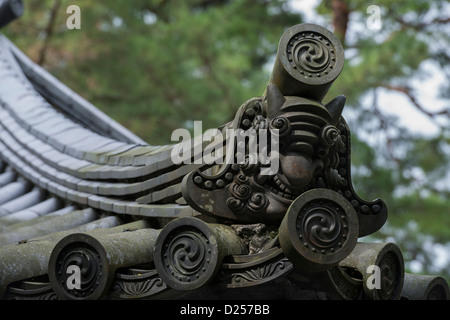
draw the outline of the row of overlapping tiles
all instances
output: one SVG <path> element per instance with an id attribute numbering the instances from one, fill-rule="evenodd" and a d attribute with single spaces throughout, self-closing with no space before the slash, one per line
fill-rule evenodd
<path id="1" fill-rule="evenodd" d="M 119 226 L 127 222 L 127 219 L 87 207 L 81 207 L 76 204 L 54 196 L 44 189 L 34 185 L 29 181 L 23 178 L 4 161 L 0 161 L 0 294 L 0 299 L 4 297 L 10 285 L 29 279 L 47 274 L 48 262 L 52 249 L 62 237 L 77 232 L 84 232 L 101 228 L 111 228 Z"/>
<path id="2" fill-rule="evenodd" d="M 141 217 L 171 218 L 198 215 L 194 210 L 180 201 L 181 193 L 180 183 L 184 175 L 201 166 L 197 165 L 174 165 L 170 158 L 171 146 L 150 146 L 131 139 L 119 139 L 121 133 L 108 135 L 106 130 L 97 130 L 80 121 L 80 112 L 74 117 L 64 111 L 64 106 L 55 105 L 55 100 L 62 101 L 61 95 L 54 99 L 45 98 L 39 88 L 54 85 L 45 81 L 36 82 L 39 77 L 29 77 L 45 71 L 32 64 L 26 65 L 27 73 L 17 57 L 17 50 L 5 37 L 0 38 L 0 298 L 4 298 L 9 290 L 22 288 L 22 284 L 30 283 L 37 288 L 48 287 L 48 260 L 55 245 L 66 236 L 81 232 L 122 229 L 139 222 L 139 228 L 147 228 L 149 221 Z M 44 276 L 44 284 L 39 283 Z"/>
<path id="3" fill-rule="evenodd" d="M 15 243 L 35 237 L 71 228 L 87 222 L 93 221 L 97 216 L 95 209 L 89 208 L 81 209 L 77 205 L 63 200 L 50 194 L 45 190 L 34 185 L 20 176 L 4 162 L 0 162 L 0 191 L 0 245 Z"/>
<path id="4" fill-rule="evenodd" d="M 141 215 L 151 215 L 174 216 L 193 213 L 188 206 L 176 204 L 173 200 L 181 196 L 180 182 L 185 174 L 199 167 L 199 165 L 174 165 L 170 158 L 171 146 L 149 146 L 120 141 L 94 132 L 62 113 L 39 94 L 22 71 L 13 54 L 9 48 L 10 44 L 0 38 L 0 157 L 31 183 L 61 198 L 83 205 L 111 212 Z M 173 204 L 159 205 L 151 205 L 165 201 Z M 39 72 L 38 65 L 35 72 Z"/>

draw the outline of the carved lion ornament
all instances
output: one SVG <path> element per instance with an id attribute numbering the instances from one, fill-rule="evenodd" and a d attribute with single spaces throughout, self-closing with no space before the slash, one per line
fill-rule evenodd
<path id="1" fill-rule="evenodd" d="M 208 175 L 198 170 L 185 177 L 183 185 L 183 195 L 189 204 L 203 213 L 226 219 L 248 222 L 262 222 L 278 224 L 295 198 L 307 190 L 317 187 L 331 187 L 343 185 L 346 181 L 336 170 L 339 163 L 339 151 L 345 150 L 345 144 L 336 125 L 340 119 L 346 98 L 340 95 L 325 106 L 315 100 L 292 96 L 284 96 L 275 85 L 269 83 L 265 96 L 248 100 L 239 109 L 233 122 L 223 130 L 232 128 L 242 133 L 252 132 L 257 138 L 265 135 L 267 144 L 258 146 L 259 154 L 249 153 L 251 141 L 246 143 L 244 161 L 239 161 L 242 155 L 237 152 L 238 137 L 234 137 L 235 148 L 228 148 L 227 151 L 235 151 L 232 163 L 224 164 L 215 175 Z M 261 155 L 266 155 L 266 162 Z"/>
<path id="2" fill-rule="evenodd" d="M 322 100 L 341 71 L 344 63 L 344 50 L 338 40 L 329 30 L 316 25 L 301 24 L 288 29 L 281 38 L 270 81 L 263 96 L 250 99 L 241 105 L 236 114 L 234 120 L 222 128 L 223 133 L 232 130 L 235 134 L 228 136 L 223 146 L 226 161 L 212 169 L 193 171 L 185 177 L 182 183 L 182 194 L 186 202 L 199 212 L 222 220 L 243 223 L 264 223 L 279 226 L 294 202 L 301 202 L 306 198 L 318 199 L 317 207 L 324 208 L 319 216 L 326 217 L 334 216 L 332 220 L 326 218 L 315 221 L 318 226 L 314 232 L 320 229 L 325 233 L 330 231 L 329 224 L 333 227 L 336 214 L 324 213 L 334 209 L 327 208 L 342 203 L 346 208 L 344 216 L 356 214 L 356 227 L 358 236 L 368 235 L 378 230 L 387 219 L 387 207 L 380 198 L 370 202 L 360 199 L 354 191 L 351 180 L 350 131 L 342 115 L 346 98 L 340 95 L 324 105 Z M 320 201 L 329 204 L 321 206 Z"/>

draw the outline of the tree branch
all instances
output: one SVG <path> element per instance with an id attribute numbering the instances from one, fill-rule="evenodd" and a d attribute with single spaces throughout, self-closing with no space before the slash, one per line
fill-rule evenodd
<path id="1" fill-rule="evenodd" d="M 416 30 L 423 31 L 423 29 L 429 26 L 434 25 L 446 24 L 450 22 L 450 17 L 444 18 L 436 18 L 430 21 L 426 22 L 417 23 L 415 24 L 404 20 L 400 17 L 395 18 L 395 20 L 403 26 L 409 28 L 415 29 Z"/>
<path id="2" fill-rule="evenodd" d="M 349 18 L 350 10 L 349 12 L 348 6 L 345 0 L 332 0 L 331 6 L 333 13 L 333 22 L 334 32 L 338 37 L 342 44 L 344 44 L 346 35 Z"/>
<path id="3" fill-rule="evenodd" d="M 446 109 L 434 112 L 429 111 L 424 108 L 417 100 L 417 99 L 413 94 L 411 89 L 405 86 L 384 85 L 380 85 L 380 86 L 389 90 L 400 92 L 407 96 L 407 97 L 414 106 L 420 111 L 424 114 L 431 118 L 434 118 L 438 116 L 446 116 L 444 115 L 450 116 L 450 109 Z"/>
<path id="4" fill-rule="evenodd" d="M 57 13 L 59 9 L 61 2 L 61 0 L 55 0 L 52 7 L 50 11 L 50 16 L 45 31 L 45 38 L 43 46 L 40 51 L 38 61 L 37 63 L 42 66 L 44 64 L 46 57 L 47 50 L 49 45 L 50 39 L 53 34 Z"/>
<path id="5" fill-rule="evenodd" d="M 378 119 L 380 123 L 379 128 L 385 132 L 387 138 L 386 143 L 388 153 L 392 160 L 400 167 L 401 165 L 401 160 L 395 155 L 394 148 L 395 150 L 394 145 L 395 141 L 391 137 L 388 132 L 389 125 L 388 121 L 384 115 L 383 115 L 378 106 L 378 93 L 376 89 L 375 89 L 373 93 L 373 97 L 372 108 L 374 114 Z"/>

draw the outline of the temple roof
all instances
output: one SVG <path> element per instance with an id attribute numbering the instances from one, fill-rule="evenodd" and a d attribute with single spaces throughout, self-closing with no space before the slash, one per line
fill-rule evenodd
<path id="1" fill-rule="evenodd" d="M 102 112 L 56 79 L 41 67 L 35 64 L 4 36 L 0 34 L 0 248 L 7 250 L 9 244 L 14 244 L 67 231 L 71 233 L 95 229 L 116 227 L 140 217 L 170 218 L 197 215 L 190 207 L 176 202 L 180 197 L 180 180 L 185 174 L 198 166 L 174 166 L 170 159 L 170 151 L 173 146 L 151 146 Z M 0 277 L 0 295 L 5 293 L 6 287 L 11 282 L 36 274 L 18 273 L 9 277 Z"/>
<path id="2" fill-rule="evenodd" d="M 164 202 L 165 199 L 179 198 L 179 181 L 181 177 L 196 166 L 185 166 L 175 169 L 169 158 L 172 145 L 160 146 L 150 146 L 57 80 L 46 71 L 32 62 L 5 37 L 0 36 L 0 153 L 2 176 L 2 188 L 11 189 L 21 181 L 22 188 L 18 188 L 0 203 L 2 207 L 17 198 L 26 195 L 32 190 L 39 190 L 40 198 L 36 196 L 35 201 L 46 200 L 51 197 L 81 205 L 116 213 L 130 213 L 140 215 L 152 215 L 155 207 L 147 204 Z M 188 206 L 168 205 L 165 209 L 166 215 L 192 214 Z M 7 206 L 10 220 L 13 213 L 24 208 Z M 172 169 L 169 173 L 163 174 L 168 168 Z"/>
<path id="3" fill-rule="evenodd" d="M 215 188 L 225 190 L 222 196 L 207 198 L 213 193 L 206 183 L 192 179 L 191 185 L 182 183 L 208 166 L 204 164 L 175 164 L 170 156 L 175 145 L 152 146 L 145 142 L 70 89 L 32 61 L 4 36 L 0 34 L 0 299 L 108 298 L 117 299 L 185 298 L 232 299 L 316 299 L 320 298 L 359 299 L 396 299 L 449 298 L 448 285 L 441 277 L 419 278 L 404 274 L 403 258 L 400 250 L 395 244 L 357 244 L 356 239 L 366 230 L 358 224 L 379 228 L 385 220 L 379 202 L 370 203 L 357 198 L 350 189 L 350 157 L 349 130 L 343 126 L 340 133 L 349 145 L 339 151 L 347 170 L 339 170 L 347 179 L 344 191 L 315 187 L 299 194 L 283 213 L 285 217 L 280 226 L 239 220 L 233 224 L 222 217 L 201 213 L 186 203 L 190 200 L 182 196 L 181 188 L 187 185 L 200 203 L 212 208 L 215 200 L 227 201 L 227 210 L 231 208 L 226 197 L 228 190 L 235 189 L 222 182 Z M 305 210 L 304 204 L 320 208 L 312 215 L 320 215 L 319 224 L 324 224 L 329 217 L 321 217 L 324 211 L 339 219 L 342 227 L 336 247 L 336 251 L 346 248 L 345 255 L 325 265 L 326 260 L 337 256 L 333 246 L 328 255 L 307 249 L 300 253 L 296 244 L 309 234 L 297 234 L 296 226 Z M 367 264 L 379 263 L 389 270 L 392 286 L 380 291 L 367 289 L 365 269 Z M 64 267 L 83 265 L 83 288 L 70 286 Z M 255 197 L 237 192 L 235 204 L 244 199 L 261 205 L 263 186 L 259 186 Z M 226 180 L 237 188 L 250 179 L 237 173 Z M 255 109 L 249 111 L 251 104 L 244 104 L 237 114 L 254 117 Z M 243 167 L 232 165 L 230 171 L 243 172 Z M 379 211 L 382 223 L 378 226 L 374 222 Z M 188 146 L 196 152 L 195 142 Z M 308 24 L 300 28 L 317 28 Z M 256 242 L 258 249 L 250 250 Z"/>

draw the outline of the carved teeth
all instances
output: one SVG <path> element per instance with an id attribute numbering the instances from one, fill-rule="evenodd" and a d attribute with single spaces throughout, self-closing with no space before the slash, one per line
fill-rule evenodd
<path id="1" fill-rule="evenodd" d="M 273 182 L 275 183 L 276 187 L 268 185 L 270 191 L 280 196 L 291 200 L 295 198 L 296 196 L 292 194 L 291 190 L 284 185 L 280 180 L 276 174 L 273 178 Z"/>

